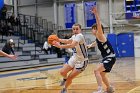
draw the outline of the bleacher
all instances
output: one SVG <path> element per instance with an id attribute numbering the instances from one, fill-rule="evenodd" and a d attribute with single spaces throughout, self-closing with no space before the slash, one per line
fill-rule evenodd
<path id="1" fill-rule="evenodd" d="M 40 66 L 52 65 L 57 64 L 61 64 L 65 62 L 65 58 L 57 58 L 57 54 L 48 54 L 48 55 L 43 52 L 45 51 L 42 51 L 40 47 L 36 47 L 36 51 L 35 48 L 35 43 L 31 43 L 21 44 L 18 45 L 18 43 L 15 39 L 15 53 L 18 57 L 18 59 L 14 61 L 9 58 L 1 56 L 0 59 L 1 63 L 0 61 L 0 71 L 11 70 L 17 69 L 28 68 Z M 1 43 L 0 45 L 0 49 L 2 49 L 2 47 L 3 47 L 5 43 Z M 11 38 L 15 38 L 18 36 L 12 36 L 14 37 L 10 37 Z M 5 36 L 6 41 L 7 39 L 8 41 L 9 39 L 9 37 L 6 38 Z M 18 51 L 18 48 L 19 47 L 21 48 Z"/>
<path id="2" fill-rule="evenodd" d="M 1 56 L 0 59 L 0 71 L 12 70 L 17 69 L 28 68 L 40 66 L 52 65 L 57 64 L 61 64 L 65 62 L 65 58 L 57 58 L 57 54 L 45 54 L 45 53 L 42 49 L 43 44 L 44 42 L 43 38 L 47 36 L 48 35 L 50 35 L 55 28 L 53 28 L 53 25 L 55 25 L 49 22 L 47 24 L 45 19 L 41 19 L 40 18 L 41 22 L 34 23 L 36 22 L 34 22 L 36 18 L 35 16 L 31 16 L 27 15 L 19 14 L 19 18 L 21 22 L 21 25 L 15 26 L 14 27 L 14 35 L 10 36 L 6 36 L 1 33 L 0 38 L 0 50 L 4 46 L 7 40 L 12 39 L 14 40 L 15 44 L 14 50 L 16 55 L 18 56 L 18 59 L 14 61 L 9 58 Z M 1 22 L 5 20 L 0 20 Z M 48 26 L 49 24 L 49 28 Z M 58 28 L 60 28 L 59 26 Z"/>

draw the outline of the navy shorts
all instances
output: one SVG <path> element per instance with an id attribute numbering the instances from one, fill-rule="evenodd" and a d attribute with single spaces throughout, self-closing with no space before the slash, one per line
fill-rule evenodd
<path id="1" fill-rule="evenodd" d="M 101 63 L 103 63 L 105 69 L 106 70 L 102 72 L 110 72 L 112 68 L 115 63 L 116 59 L 115 57 L 106 57 L 105 59 L 104 57 Z"/>

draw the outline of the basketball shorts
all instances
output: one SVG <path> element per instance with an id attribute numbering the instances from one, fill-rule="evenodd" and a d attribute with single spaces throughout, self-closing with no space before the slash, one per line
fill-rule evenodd
<path id="1" fill-rule="evenodd" d="M 110 72 L 112 68 L 115 63 L 116 59 L 115 57 L 106 57 L 105 59 L 104 57 L 101 63 L 103 63 L 105 69 L 106 70 L 102 72 Z"/>
<path id="2" fill-rule="evenodd" d="M 74 56 L 72 56 L 69 60 L 67 64 L 68 64 L 73 68 L 75 68 L 80 71 L 84 71 L 87 66 L 88 62 L 88 59 L 82 59 L 84 60 L 78 59 Z"/>

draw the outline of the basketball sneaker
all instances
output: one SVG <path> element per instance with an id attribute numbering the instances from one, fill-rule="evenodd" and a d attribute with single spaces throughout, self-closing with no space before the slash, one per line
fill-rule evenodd
<path id="1" fill-rule="evenodd" d="M 99 90 L 92 93 L 103 93 L 103 90 L 101 89 Z"/>
<path id="2" fill-rule="evenodd" d="M 64 79 L 60 82 L 60 86 L 64 86 L 64 85 L 66 81 L 66 79 Z"/>
<path id="3" fill-rule="evenodd" d="M 114 93 L 115 91 L 115 90 L 112 86 L 108 88 L 107 89 L 107 93 Z"/>
<path id="4" fill-rule="evenodd" d="M 107 90 L 102 93 L 114 93 L 115 91 L 116 90 L 112 87 L 108 88 L 107 89 Z"/>
<path id="5" fill-rule="evenodd" d="M 64 88 L 63 88 L 60 93 L 67 93 L 67 90 Z"/>

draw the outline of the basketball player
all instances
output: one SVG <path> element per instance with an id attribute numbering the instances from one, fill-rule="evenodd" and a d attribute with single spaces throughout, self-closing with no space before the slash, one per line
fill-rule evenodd
<path id="1" fill-rule="evenodd" d="M 14 55 L 11 55 L 4 52 L 0 50 L 0 55 L 2 55 L 6 57 L 13 59 L 11 60 L 16 60 L 18 58 Z"/>
<path id="2" fill-rule="evenodd" d="M 93 47 L 97 44 L 98 48 L 100 51 L 103 58 L 101 63 L 99 64 L 98 65 L 96 69 L 95 68 L 94 72 L 97 82 L 98 86 L 98 90 L 95 92 L 92 93 L 104 93 L 103 92 L 102 82 L 103 80 L 103 82 L 106 86 L 107 88 L 106 92 L 104 92 L 105 93 L 113 93 L 114 91 L 113 87 L 110 84 L 106 75 L 107 72 L 110 72 L 116 60 L 115 56 L 114 51 L 110 43 L 107 39 L 104 34 L 103 27 L 101 24 L 98 12 L 97 13 L 97 8 L 95 7 L 94 6 L 91 12 L 95 15 L 96 21 L 96 25 L 95 23 L 92 27 L 92 32 L 95 37 L 96 37 L 96 41 L 89 45 L 88 44 L 88 48 Z"/>
<path id="3" fill-rule="evenodd" d="M 87 66 L 88 62 L 88 58 L 87 49 L 84 37 L 81 32 L 81 25 L 79 24 L 75 24 L 72 26 L 72 30 L 74 35 L 72 35 L 72 37 L 68 39 L 60 39 L 58 40 L 62 43 L 66 43 L 64 44 L 55 43 L 55 46 L 59 48 L 72 48 L 73 50 L 73 54 L 70 58 L 68 62 L 65 64 L 64 65 L 62 69 L 61 68 L 60 73 L 63 77 L 63 80 L 60 85 L 65 87 L 61 90 L 61 93 L 67 93 L 67 89 L 69 85 L 70 87 L 70 83 L 71 84 L 73 79 L 83 71 L 84 71 Z M 70 73 L 68 76 L 67 73 L 70 72 Z"/>

